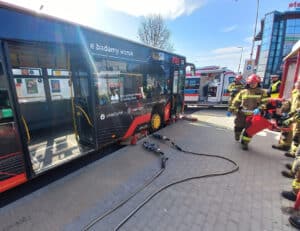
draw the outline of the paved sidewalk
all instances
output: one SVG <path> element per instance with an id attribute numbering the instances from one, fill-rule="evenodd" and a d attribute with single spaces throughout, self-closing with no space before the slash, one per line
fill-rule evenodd
<path id="1" fill-rule="evenodd" d="M 239 164 L 240 170 L 230 175 L 194 180 L 174 186 L 162 192 L 155 197 L 127 222 L 120 230 L 156 230 L 211 230 L 216 231 L 253 230 L 296 230 L 288 224 L 288 215 L 282 213 L 281 206 L 292 206 L 293 203 L 281 198 L 280 191 L 290 189 L 291 181 L 281 176 L 280 172 L 285 164 L 291 160 L 283 156 L 283 152 L 272 150 L 271 145 L 279 134 L 273 132 L 265 131 L 255 137 L 249 146 L 249 151 L 242 151 L 239 143 L 234 141 L 232 129 L 233 117 L 227 117 L 223 116 L 224 111 L 210 111 L 202 110 L 192 114 L 199 118 L 198 122 L 182 121 L 162 129 L 159 133 L 167 136 L 186 149 L 198 152 L 216 154 L 230 158 Z M 156 156 L 142 149 L 140 140 L 138 145 L 124 148 L 63 179 L 59 180 L 48 187 L 40 190 L 7 206 L 0 211 L 0 227 L 5 230 L 80 230 L 94 218 L 100 215 L 142 184 L 159 170 L 159 161 Z M 111 215 L 95 225 L 91 230 L 113 230 L 121 220 L 151 193 L 163 185 L 182 178 L 213 173 L 232 169 L 232 165 L 224 160 L 207 157 L 200 157 L 183 154 L 173 149 L 167 144 L 158 144 L 169 158 L 165 172 L 148 187 L 126 204 Z"/>

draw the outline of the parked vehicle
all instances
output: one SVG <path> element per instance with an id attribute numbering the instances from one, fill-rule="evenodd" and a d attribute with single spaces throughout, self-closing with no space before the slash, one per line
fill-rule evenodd
<path id="1" fill-rule="evenodd" d="M 29 180 L 47 171 L 81 156 L 101 150 L 104 146 L 129 139 L 139 132 L 150 130 L 154 132 L 174 118 L 178 117 L 183 108 L 183 94 L 185 74 L 185 57 L 177 54 L 167 52 L 114 36 L 91 28 L 68 22 L 52 17 L 9 5 L 4 3 L 0 3 L 0 22 L 1 26 L 0 35 L 0 193 Z"/>
<path id="2" fill-rule="evenodd" d="M 217 66 L 208 66 L 210 67 L 196 68 L 195 73 L 186 73 L 185 88 L 184 95 L 185 107 L 200 106 L 227 106 L 228 101 L 230 96 L 228 89 L 229 84 L 235 80 L 235 73 L 227 68 L 221 68 Z"/>

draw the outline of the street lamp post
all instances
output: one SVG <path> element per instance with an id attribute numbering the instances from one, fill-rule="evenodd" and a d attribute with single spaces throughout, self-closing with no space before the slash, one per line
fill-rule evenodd
<path id="1" fill-rule="evenodd" d="M 238 68 L 238 75 L 240 73 L 240 69 L 242 58 L 243 51 L 243 47 L 236 47 L 238 48 L 242 49 L 241 50 L 240 58 Z"/>

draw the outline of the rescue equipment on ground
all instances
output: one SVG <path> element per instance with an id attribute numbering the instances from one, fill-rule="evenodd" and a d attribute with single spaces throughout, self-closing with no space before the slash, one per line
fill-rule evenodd
<path id="1" fill-rule="evenodd" d="M 129 219 L 153 198 L 161 192 L 172 186 L 185 182 L 192 180 L 217 176 L 221 176 L 233 173 L 238 171 L 239 167 L 236 162 L 228 158 L 223 156 L 205 153 L 198 153 L 185 150 L 178 145 L 166 136 L 158 134 L 152 134 L 153 138 L 163 141 L 167 141 L 171 143 L 172 147 L 181 152 L 188 154 L 200 156 L 212 157 L 221 159 L 225 160 L 229 162 L 233 165 L 232 169 L 222 172 L 216 172 L 211 174 L 207 174 L 198 176 L 194 176 L 177 180 L 162 186 L 150 195 L 143 201 L 122 220 L 114 229 L 115 231 L 120 229 Z M 99 216 L 94 219 L 87 225 L 82 229 L 85 231 L 90 230 L 96 223 L 100 221 L 107 216 L 115 211 L 126 203 L 136 195 L 150 184 L 164 172 L 166 166 L 166 162 L 169 158 L 164 155 L 164 153 L 157 144 L 151 143 L 148 141 L 143 142 L 143 147 L 147 150 L 155 153 L 159 155 L 161 159 L 161 167 L 160 171 L 156 174 L 145 184 L 133 193 L 123 200 L 110 210 L 106 211 L 103 215 Z"/>

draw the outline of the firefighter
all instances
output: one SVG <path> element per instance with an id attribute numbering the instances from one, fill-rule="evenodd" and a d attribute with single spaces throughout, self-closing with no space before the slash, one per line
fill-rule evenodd
<path id="1" fill-rule="evenodd" d="M 274 144 L 273 143 L 272 148 L 285 151 L 289 151 L 292 141 L 292 130 L 290 126 L 289 125 L 286 129 L 282 129 L 279 141 L 278 140 L 278 144 Z M 282 105 L 279 110 L 279 114 L 277 115 L 281 116 L 281 118 L 287 117 L 287 116 L 291 109 L 291 104 L 290 100 L 284 100 L 282 103 Z"/>
<path id="2" fill-rule="evenodd" d="M 246 121 L 247 116 L 256 115 L 260 114 L 260 110 L 263 108 L 263 104 L 267 96 L 267 92 L 260 87 L 261 78 L 257 74 L 252 74 L 247 78 L 246 83 L 246 87 L 238 93 L 232 102 L 232 106 L 231 106 L 230 110 L 236 112 L 236 117 L 234 123 L 234 128 L 235 140 L 239 141 L 241 136 L 241 142 L 243 151 L 248 149 L 248 144 L 252 138 L 245 132 L 245 129 L 248 125 L 248 121 Z"/>
<path id="3" fill-rule="evenodd" d="M 300 218 L 299 213 L 297 214 L 298 213 L 294 214 L 296 213 L 292 214 L 293 215 L 289 217 L 289 221 L 292 225 L 298 229 L 300 229 Z M 299 212 L 300 204 L 300 192 L 298 191 L 296 199 L 294 206 L 295 207 L 293 207 L 291 212 Z"/>
<path id="4" fill-rule="evenodd" d="M 293 164 L 293 170 L 295 173 L 294 180 L 292 182 L 292 190 L 290 191 L 282 191 L 281 195 L 285 198 L 292 201 L 296 201 L 297 195 L 298 191 L 299 193 L 300 185 L 300 159 L 296 159 Z"/>
<path id="5" fill-rule="evenodd" d="M 300 147 L 299 144 L 295 153 L 295 158 L 292 164 L 288 164 L 284 165 L 291 171 L 281 171 L 282 175 L 288 178 L 294 178 L 296 174 L 297 170 L 297 166 L 300 162 Z M 299 122 L 300 122 L 300 111 L 295 114 L 293 119 Z"/>
<path id="6" fill-rule="evenodd" d="M 300 229 L 300 219 L 299 212 L 296 216 L 295 214 L 297 214 L 294 212 L 298 212 L 300 205 L 300 159 L 296 160 L 295 160 L 293 164 L 293 167 L 295 171 L 295 177 L 293 181 L 292 182 L 292 190 L 290 191 L 282 191 L 281 195 L 286 199 L 293 201 L 295 201 L 294 207 L 290 211 L 293 215 L 289 218 L 289 222 L 295 227 L 299 229 Z"/>
<path id="7" fill-rule="evenodd" d="M 236 75 L 235 77 L 235 81 L 231 83 L 228 87 L 228 90 L 230 94 L 230 97 L 228 103 L 228 108 L 232 107 L 231 106 L 232 101 L 237 94 L 240 90 L 244 89 L 244 84 L 241 82 L 243 78 L 242 75 Z M 228 111 L 230 111 L 229 109 Z"/>
<path id="8" fill-rule="evenodd" d="M 271 76 L 271 81 L 272 81 L 268 91 L 269 95 L 270 93 L 271 98 L 278 98 L 279 96 L 280 87 L 281 83 L 279 76 L 279 75 L 274 74 L 276 75 L 271 75 L 270 78 Z"/>
<path id="9" fill-rule="evenodd" d="M 300 112 L 300 79 L 298 79 L 295 84 L 295 88 L 292 92 L 291 103 L 291 109 L 289 113 L 289 114 L 293 115 L 292 117 L 284 121 L 283 124 L 286 126 L 291 126 L 292 130 L 292 141 L 289 152 L 285 152 L 285 156 L 294 158 L 297 150 L 297 148 L 300 142 L 300 124 L 299 113 L 296 113 L 297 111 Z"/>

